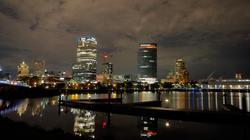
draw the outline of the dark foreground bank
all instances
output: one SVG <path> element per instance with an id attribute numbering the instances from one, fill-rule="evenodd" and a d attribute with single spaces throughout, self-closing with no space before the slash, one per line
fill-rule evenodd
<path id="1" fill-rule="evenodd" d="M 60 129 L 55 129 L 48 131 L 45 130 L 37 126 L 30 126 L 24 123 L 20 122 L 15 122 L 7 118 L 0 117 L 0 132 L 1 138 L 8 139 L 12 139 L 16 138 L 21 139 L 43 139 L 43 140 L 47 139 L 51 139 L 70 140 L 80 140 L 90 139 L 88 138 L 78 137 L 73 135 L 69 133 L 65 133 Z"/>

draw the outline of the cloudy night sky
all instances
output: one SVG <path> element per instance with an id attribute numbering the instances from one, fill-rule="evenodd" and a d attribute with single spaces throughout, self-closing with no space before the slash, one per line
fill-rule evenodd
<path id="1" fill-rule="evenodd" d="M 45 60 L 47 69 L 52 70 L 60 70 L 71 71 L 71 67 L 75 60 L 76 52 L 76 38 L 80 36 L 89 35 L 95 36 L 98 42 L 99 62 L 99 66 L 101 62 L 101 55 L 104 51 L 112 56 L 111 60 L 114 64 L 114 74 L 120 74 L 127 73 L 136 74 L 137 56 L 138 44 L 144 42 L 154 42 L 158 44 L 158 77 L 161 78 L 174 68 L 176 58 L 184 58 L 192 79 L 205 79 L 211 72 L 215 72 L 216 78 L 221 76 L 226 78 L 233 77 L 236 72 L 240 72 L 246 77 L 250 77 L 250 57 L 249 53 L 250 41 L 250 0 L 0 0 L 0 64 L 5 70 L 10 72 L 15 76 L 18 63 L 23 60 L 31 65 L 34 59 Z"/>

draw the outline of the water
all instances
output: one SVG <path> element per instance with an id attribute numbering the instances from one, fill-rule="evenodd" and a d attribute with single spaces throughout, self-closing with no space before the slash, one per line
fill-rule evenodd
<path id="1" fill-rule="evenodd" d="M 11 119 L 18 122 L 25 122 L 32 126 L 38 126 L 44 129 L 49 130 L 59 128 L 66 132 L 82 137 L 89 137 L 97 139 L 168 139 L 245 139 L 250 138 L 248 133 L 250 133 L 249 126 L 234 125 L 228 124 L 202 123 L 162 119 L 150 116 L 133 116 L 91 111 L 92 110 L 77 109 L 66 107 L 59 107 L 58 102 L 59 97 L 48 98 L 26 99 L 12 101 L 0 100 L 0 115 Z M 162 107 L 178 110 L 210 111 L 223 111 L 223 104 L 230 104 L 242 109 L 242 98 L 244 94 L 246 95 L 247 112 L 250 112 L 250 106 L 249 93 L 226 93 L 229 96 L 223 96 L 224 93 L 206 93 L 172 92 L 161 92 Z M 123 95 L 123 103 L 157 100 L 158 98 L 158 94 L 150 92 L 144 92 L 140 93 L 129 93 Z M 88 99 L 107 98 L 108 94 L 75 94 L 68 96 L 62 94 L 61 98 L 70 100 L 83 99 Z M 110 95 L 114 98 L 121 96 L 118 94 Z"/>

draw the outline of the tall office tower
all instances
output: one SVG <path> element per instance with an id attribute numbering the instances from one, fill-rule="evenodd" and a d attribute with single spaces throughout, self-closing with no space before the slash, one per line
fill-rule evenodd
<path id="1" fill-rule="evenodd" d="M 185 66 L 185 64 L 183 60 L 184 59 L 177 59 L 176 63 L 175 72 L 175 78 L 177 83 L 184 84 L 188 82 L 189 80 L 189 74 Z"/>
<path id="2" fill-rule="evenodd" d="M 45 72 L 45 61 L 37 61 L 37 60 L 34 62 L 33 71 L 34 76 L 40 77 L 44 76 Z"/>
<path id="3" fill-rule="evenodd" d="M 110 62 L 105 62 L 107 63 L 103 63 L 103 74 L 106 74 L 111 76 L 113 72 L 113 64 Z"/>
<path id="4" fill-rule="evenodd" d="M 18 73 L 17 78 L 19 78 L 29 76 L 29 67 L 24 61 L 17 66 L 18 68 Z"/>
<path id="5" fill-rule="evenodd" d="M 102 83 L 109 84 L 113 83 L 112 82 L 112 78 L 113 68 L 113 64 L 109 62 L 105 62 L 102 64 L 103 68 L 102 74 L 103 78 Z"/>
<path id="6" fill-rule="evenodd" d="M 155 43 L 144 43 L 139 45 L 138 60 L 138 81 L 143 82 L 150 83 L 148 84 L 155 83 L 157 79 L 157 44 Z"/>
<path id="7" fill-rule="evenodd" d="M 94 37 L 84 36 L 85 37 L 80 37 L 77 41 L 77 50 L 76 63 L 73 65 L 72 70 L 72 77 L 76 82 L 80 82 L 81 83 L 95 81 L 96 79 L 96 72 L 97 54 L 97 42 L 95 38 Z"/>

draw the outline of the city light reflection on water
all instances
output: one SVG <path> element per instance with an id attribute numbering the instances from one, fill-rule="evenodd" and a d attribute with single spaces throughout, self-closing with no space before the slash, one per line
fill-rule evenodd
<path id="1" fill-rule="evenodd" d="M 63 98 L 69 100 L 108 98 L 108 94 L 74 94 L 68 95 L 64 94 L 62 97 L 58 97 L 30 99 L 16 100 L 14 101 L 0 100 L 0 116 L 7 117 L 15 121 L 20 121 L 25 122 L 31 125 L 37 125 L 48 130 L 55 128 L 60 128 L 66 132 L 69 132 L 77 136 L 101 139 L 103 137 L 118 139 L 163 139 L 170 136 L 175 139 L 184 138 L 176 134 L 183 134 L 190 133 L 190 136 L 194 137 L 198 137 L 201 135 L 210 135 L 206 138 L 213 138 L 210 133 L 219 134 L 219 132 L 213 130 L 222 129 L 220 133 L 229 138 L 237 138 L 240 134 L 242 137 L 241 126 L 232 126 L 216 124 L 210 124 L 191 122 L 186 122 L 175 120 L 167 120 L 149 116 L 133 116 L 116 114 L 79 109 L 64 107 L 58 108 L 58 102 L 59 98 Z M 213 111 L 223 111 L 223 104 L 229 104 L 242 109 L 243 105 L 242 99 L 245 95 L 247 113 L 250 112 L 250 104 L 249 93 L 202 93 L 180 92 L 164 92 L 159 95 L 162 102 L 162 107 L 177 110 Z M 158 100 L 159 93 L 145 92 L 141 93 L 138 92 L 134 93 L 122 94 L 123 103 Z M 121 95 L 117 93 L 112 93 L 110 98 L 119 98 Z"/>

